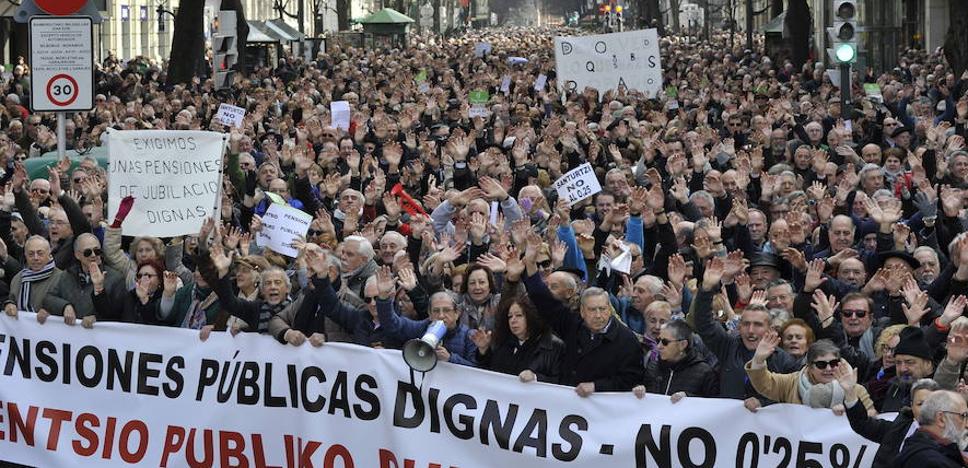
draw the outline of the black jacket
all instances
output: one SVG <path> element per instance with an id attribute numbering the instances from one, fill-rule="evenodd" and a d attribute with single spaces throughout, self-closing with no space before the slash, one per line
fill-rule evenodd
<path id="1" fill-rule="evenodd" d="M 386 333 L 385 328 L 376 326 L 370 313 L 365 307 L 357 308 L 340 300 L 328 277 L 317 277 L 312 280 L 312 292 L 307 291 L 294 321 L 293 328 L 299 330 L 308 336 L 318 332 L 325 333 L 325 318 L 330 318 L 352 336 L 355 344 L 371 347 L 379 346 L 389 349 L 400 349 L 403 343 L 398 339 Z M 278 339 L 282 340 L 281 335 Z"/>
<path id="2" fill-rule="evenodd" d="M 903 448 L 894 461 L 894 468 L 935 468 L 958 467 L 966 466 L 962 456 L 956 444 L 951 443 L 942 446 L 932 435 L 919 428 L 905 443 Z"/>
<path id="3" fill-rule="evenodd" d="M 539 312 L 565 344 L 565 352 L 562 360 L 560 381 L 562 385 L 574 386 L 580 383 L 594 382 L 596 392 L 611 391 L 628 391 L 642 382 L 644 375 L 642 350 L 633 332 L 614 318 L 610 320 L 605 333 L 592 335 L 579 315 L 572 312 L 568 306 L 554 298 L 539 274 L 535 274 L 527 278 L 525 282 L 529 296 Z"/>
<path id="4" fill-rule="evenodd" d="M 892 466 L 899 449 L 913 421 L 913 414 L 909 408 L 902 409 L 893 421 L 884 420 L 870 417 L 864 405 L 858 402 L 846 410 L 847 417 L 853 431 L 868 440 L 880 444 L 873 461 L 872 468 L 886 468 Z"/>
<path id="5" fill-rule="evenodd" d="M 744 399 L 755 396 L 765 403 L 769 402 L 753 389 L 746 374 L 745 364 L 752 359 L 754 352 L 745 347 L 740 336 L 728 333 L 721 324 L 714 320 L 711 313 L 713 296 L 719 289 L 709 292 L 700 287 L 691 305 L 690 313 L 693 317 L 696 330 L 710 350 L 714 352 L 719 359 L 720 368 L 719 373 L 720 396 L 725 398 Z M 800 370 L 797 361 L 780 348 L 767 359 L 767 367 L 771 372 L 784 374 Z"/>
<path id="6" fill-rule="evenodd" d="M 513 375 L 517 375 L 526 370 L 530 370 L 535 373 L 539 382 L 558 383 L 560 366 L 565 347 L 562 341 L 549 332 L 541 336 L 533 336 L 520 345 L 513 335 L 484 354 L 477 352 L 477 360 L 480 366 L 496 372 Z"/>
<path id="7" fill-rule="evenodd" d="M 675 363 L 658 360 L 649 365 L 646 371 L 646 384 L 649 393 L 669 395 L 679 392 L 685 392 L 688 396 L 715 397 L 719 395 L 718 375 L 696 350 L 690 347 L 683 359 Z"/>

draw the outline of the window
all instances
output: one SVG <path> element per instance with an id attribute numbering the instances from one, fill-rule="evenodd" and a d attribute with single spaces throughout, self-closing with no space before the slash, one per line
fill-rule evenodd
<path id="1" fill-rule="evenodd" d="M 146 6 L 140 6 L 139 13 L 139 17 L 140 21 L 147 21 L 148 19 L 148 7 Z"/>
<path id="2" fill-rule="evenodd" d="M 130 19 L 130 7 L 127 5 L 121 5 L 121 20 L 124 21 L 129 21 Z"/>

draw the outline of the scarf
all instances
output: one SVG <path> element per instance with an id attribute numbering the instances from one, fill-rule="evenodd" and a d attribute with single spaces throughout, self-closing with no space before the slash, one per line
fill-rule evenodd
<path id="1" fill-rule="evenodd" d="M 815 408 L 831 408 L 836 405 L 844 403 L 845 394 L 842 387 L 835 381 L 825 384 L 812 384 L 809 380 L 809 372 L 804 368 L 800 373 L 798 381 L 798 388 L 799 394 L 802 404 Z"/>
<path id="2" fill-rule="evenodd" d="M 217 299 L 217 295 L 208 288 L 202 288 L 195 284 L 192 291 L 193 299 L 182 323 L 180 328 L 186 328 L 198 330 L 202 329 L 207 324 L 208 320 L 206 309 L 214 303 Z"/>
<path id="3" fill-rule="evenodd" d="M 17 305 L 19 310 L 35 312 L 30 304 L 31 286 L 33 282 L 42 281 L 51 277 L 56 270 L 55 262 L 52 260 L 39 271 L 34 271 L 27 269 L 22 270 L 21 281 L 21 287 Z"/>
<path id="4" fill-rule="evenodd" d="M 869 361 L 872 361 L 876 359 L 876 356 L 873 345 L 874 339 L 873 335 L 872 328 L 869 327 L 861 337 L 859 343 L 860 351 L 866 356 Z"/>
<path id="5" fill-rule="evenodd" d="M 260 333 L 268 333 L 268 326 L 270 319 L 281 311 L 291 303 L 291 298 L 287 296 L 285 299 L 278 304 L 272 305 L 265 301 L 261 301 L 258 319 L 257 330 Z"/>

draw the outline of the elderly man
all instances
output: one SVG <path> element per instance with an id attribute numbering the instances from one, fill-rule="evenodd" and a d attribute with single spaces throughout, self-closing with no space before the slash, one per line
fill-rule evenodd
<path id="1" fill-rule="evenodd" d="M 95 320 L 119 320 L 123 319 L 116 313 L 125 296 L 124 275 L 110 268 L 102 268 L 102 249 L 99 241 L 93 234 L 83 233 L 77 237 L 73 245 L 76 262 L 67 267 L 43 300 L 43 308 L 42 312 L 64 317 L 66 323 L 73 324 L 75 319 L 81 318 L 85 327 L 91 327 Z"/>
<path id="2" fill-rule="evenodd" d="M 376 272 L 379 267 L 374 259 L 375 253 L 372 245 L 369 240 L 361 236 L 347 236 L 341 246 L 340 256 L 343 286 L 361 298 L 366 280 Z"/>
<path id="3" fill-rule="evenodd" d="M 500 182 L 489 178 L 480 178 L 480 187 L 472 187 L 454 194 L 435 208 L 431 214 L 432 223 L 434 230 L 438 236 L 443 233 L 453 234 L 455 227 L 452 221 L 455 216 L 469 220 L 475 213 L 479 213 L 488 218 L 490 210 L 488 201 L 497 201 L 505 217 L 505 227 L 510 227 L 513 222 L 522 219 L 524 215 L 516 200 L 508 194 Z"/>
<path id="4" fill-rule="evenodd" d="M 749 383 L 743 366 L 752 359 L 760 341 L 770 328 L 770 315 L 765 307 L 748 306 L 741 314 L 738 334 L 729 334 L 712 315 L 712 298 L 721 290 L 721 281 L 725 272 L 724 262 L 715 256 L 706 267 L 701 285 L 691 305 L 691 313 L 697 330 L 703 341 L 719 360 L 720 366 L 719 380 L 720 384 L 719 396 L 727 398 L 744 399 L 745 406 L 753 412 L 764 404 Z M 767 359 L 766 364 L 770 371 L 776 373 L 791 373 L 798 369 L 797 361 L 780 348 Z"/>
<path id="5" fill-rule="evenodd" d="M 477 367 L 476 355 L 477 347 L 471 338 L 472 331 L 467 327 L 459 323 L 460 314 L 452 294 L 446 291 L 437 292 L 430 297 L 429 318 L 422 320 L 414 320 L 401 316 L 395 309 L 396 282 L 389 267 L 385 266 L 378 269 L 375 277 L 376 295 L 376 310 L 380 326 L 385 327 L 386 335 L 400 343 L 423 336 L 429 326 L 435 321 L 443 321 L 447 330 L 436 351 L 437 359 L 451 363 Z M 368 300 L 372 301 L 374 296 L 369 296 Z"/>
<path id="6" fill-rule="evenodd" d="M 392 265 L 395 257 L 398 252 L 404 252 L 407 250 L 408 242 L 405 236 L 396 231 L 389 231 L 384 234 L 379 243 L 380 251 L 380 258 L 378 263 L 381 265 Z"/>
<path id="7" fill-rule="evenodd" d="M 26 262 L 26 267 L 13 278 L 10 284 L 10 294 L 8 299 L 4 304 L 4 310 L 8 316 L 16 317 L 18 310 L 37 312 L 41 310 L 43 301 L 49 290 L 58 281 L 61 270 L 57 268 L 51 255 L 50 243 L 43 237 L 35 235 L 29 238 L 25 244 L 24 255 Z"/>
<path id="8" fill-rule="evenodd" d="M 925 468 L 964 467 L 968 462 L 961 451 L 965 446 L 968 435 L 968 407 L 964 398 L 957 392 L 941 390 L 933 393 L 925 399 L 918 418 L 919 428 L 917 432 L 905 441 L 904 445 L 894 462 L 894 466 L 900 468 Z"/>
<path id="9" fill-rule="evenodd" d="M 608 292 L 595 286 L 582 292 L 580 302 L 580 313 L 576 315 L 563 303 L 554 298 L 539 274 L 535 272 L 524 280 L 529 296 L 535 304 L 539 313 L 565 343 L 566 349 L 562 364 L 561 381 L 563 385 L 575 386 L 578 394 L 584 398 L 597 391 L 627 391 L 643 381 L 642 350 L 633 332 L 615 319 Z"/>
<path id="10" fill-rule="evenodd" d="M 907 406 L 911 407 L 911 387 L 915 381 L 931 376 L 934 372 L 933 351 L 924 336 L 922 329 L 917 327 L 908 327 L 900 332 L 900 339 L 894 351 L 895 359 L 896 375 L 884 393 L 880 395 L 871 394 L 876 406 L 880 412 L 896 412 Z"/>
<path id="11" fill-rule="evenodd" d="M 206 283 L 212 286 L 222 307 L 229 313 L 242 321 L 247 331 L 262 333 L 268 332 L 270 319 L 292 303 L 290 296 L 291 286 L 290 280 L 285 271 L 276 267 L 271 267 L 261 273 L 260 290 L 260 297 L 255 300 L 248 300 L 238 297 L 233 291 L 228 273 L 232 263 L 231 259 L 225 255 L 221 246 L 216 244 L 211 248 L 210 255 L 215 272 L 208 269 L 200 269 Z M 233 333 L 241 331 L 241 324 L 233 325 Z"/>

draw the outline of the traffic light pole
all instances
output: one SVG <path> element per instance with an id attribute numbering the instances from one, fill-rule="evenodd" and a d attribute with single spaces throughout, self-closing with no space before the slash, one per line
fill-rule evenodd
<path id="1" fill-rule="evenodd" d="M 851 63 L 842 63 L 840 66 L 840 84 L 841 98 L 840 102 L 841 110 L 841 117 L 845 120 L 850 120 L 848 113 L 852 99 L 851 94 L 850 83 Z"/>

